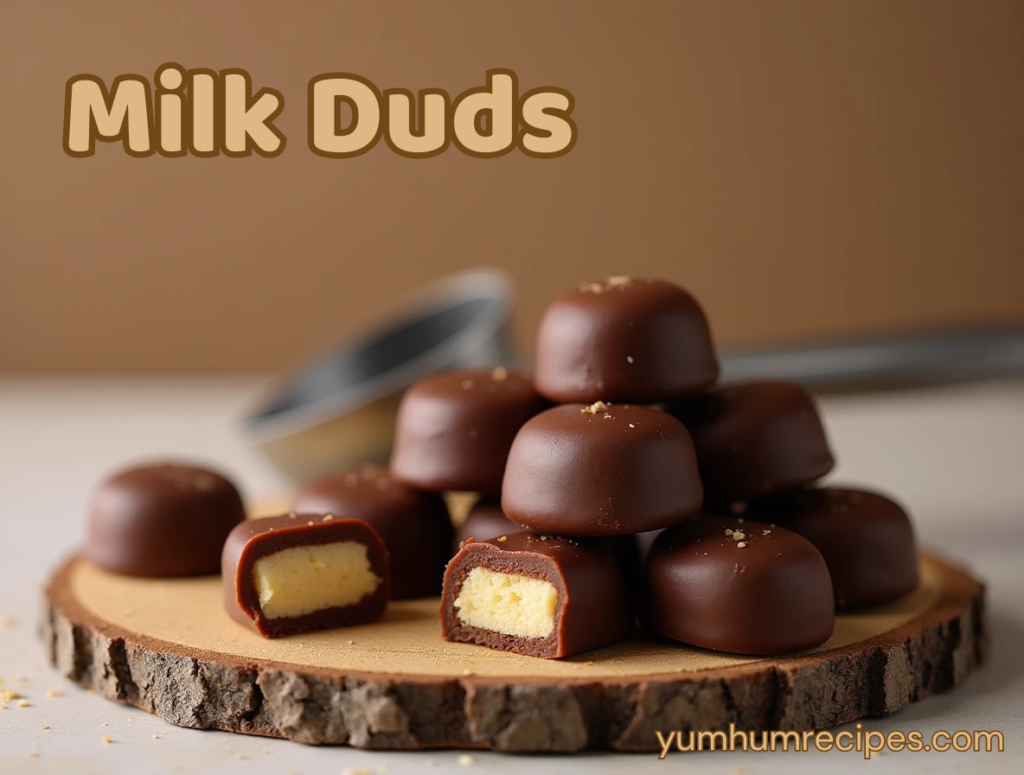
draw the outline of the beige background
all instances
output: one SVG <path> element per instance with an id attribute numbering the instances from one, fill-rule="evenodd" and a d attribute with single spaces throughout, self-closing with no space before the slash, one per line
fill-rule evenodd
<path id="1" fill-rule="evenodd" d="M 580 279 L 611 273 L 662 274 L 688 285 L 706 304 L 719 342 L 732 345 L 973 321 L 1024 320 L 1024 45 L 1024 3 L 1016 2 L 750 2 L 293 3 L 17 3 L 5 8 L 0 41 L 0 370 L 272 369 L 375 313 L 393 294 L 459 268 L 488 263 L 509 269 L 521 287 L 516 333 L 525 349 L 545 300 Z M 579 143 L 562 159 L 541 161 L 517 153 L 495 160 L 472 160 L 453 149 L 429 161 L 400 158 L 381 144 L 368 155 L 346 160 L 321 159 L 305 147 L 305 85 L 314 74 L 342 70 L 364 75 L 382 89 L 441 87 L 453 94 L 483 84 L 486 68 L 514 68 L 522 89 L 555 84 L 575 94 Z M 275 159 L 129 159 L 118 145 L 101 145 L 92 159 L 69 159 L 61 150 L 64 82 L 76 73 L 147 75 L 168 59 L 190 67 L 246 67 L 257 86 L 279 88 L 287 102 L 277 125 L 289 138 L 285 154 Z"/>

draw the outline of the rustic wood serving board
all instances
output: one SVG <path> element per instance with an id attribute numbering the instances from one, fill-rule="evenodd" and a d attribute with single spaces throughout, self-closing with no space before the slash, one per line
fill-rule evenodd
<path id="1" fill-rule="evenodd" d="M 129 703 L 178 725 L 280 737 L 316 744 L 343 744 L 376 749 L 479 748 L 512 751 L 573 751 L 589 747 L 635 750 L 657 750 L 656 730 L 727 729 L 730 721 L 742 729 L 822 729 L 866 715 L 889 714 L 932 693 L 956 687 L 985 657 L 984 587 L 958 567 L 932 556 L 921 556 L 922 585 L 905 599 L 884 607 L 840 616 L 832 639 L 819 649 L 780 659 L 734 657 L 642 637 L 605 649 L 558 661 L 534 659 L 441 640 L 437 599 L 392 603 L 382 623 L 270 641 L 232 621 L 222 612 L 220 579 L 147 580 L 110 575 L 78 557 L 58 569 L 47 589 L 43 631 L 52 662 L 68 677 L 108 698 Z"/>

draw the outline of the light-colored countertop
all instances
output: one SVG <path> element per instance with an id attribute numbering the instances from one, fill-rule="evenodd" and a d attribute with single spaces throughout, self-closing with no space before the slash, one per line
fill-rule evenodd
<path id="1" fill-rule="evenodd" d="M 1004 754 L 885 753 L 865 763 L 857 753 L 673 754 L 660 763 L 655 755 L 508 756 L 475 752 L 472 763 L 458 765 L 460 752 L 400 753 L 310 747 L 288 742 L 176 728 L 142 712 L 101 699 L 65 681 L 47 665 L 35 630 L 41 587 L 50 569 L 81 541 L 84 507 L 92 488 L 111 469 L 139 458 L 177 456 L 209 460 L 235 476 L 250 499 L 278 496 L 289 487 L 239 436 L 235 421 L 260 382 L 252 378 L 55 378 L 0 377 L 0 618 L 0 674 L 6 687 L 24 694 L 29 706 L 0 710 L 0 772 L 114 772 L 135 775 L 172 772 L 305 773 L 359 771 L 401 773 L 446 771 L 516 773 L 623 773 L 641 768 L 691 773 L 720 772 L 747 775 L 773 771 L 819 773 L 824 766 L 852 771 L 941 773 L 952 771 L 1021 772 L 1024 762 L 1024 382 L 993 383 L 878 395 L 833 397 L 822 402 L 839 465 L 831 481 L 866 483 L 894 494 L 912 510 L 923 544 L 967 563 L 988 584 L 992 650 L 991 662 L 957 691 L 929 699 L 888 718 L 863 720 L 866 730 L 1002 730 L 1007 743 Z"/>

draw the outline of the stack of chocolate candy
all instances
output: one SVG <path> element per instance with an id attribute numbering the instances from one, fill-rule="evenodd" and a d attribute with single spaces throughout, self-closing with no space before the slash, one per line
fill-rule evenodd
<path id="1" fill-rule="evenodd" d="M 698 303 L 681 288 L 663 281 L 613 277 L 581 286 L 556 300 L 545 313 L 538 332 L 534 390 L 555 405 L 523 421 L 526 410 L 501 417 L 522 424 L 512 443 L 475 390 L 481 376 L 448 374 L 442 390 L 410 390 L 400 413 L 392 473 L 413 486 L 439 486 L 432 472 L 468 470 L 507 451 L 499 496 L 496 476 L 458 534 L 463 546 L 447 568 L 441 614 L 445 638 L 544 657 L 560 657 L 613 643 L 631 631 L 635 612 L 651 632 L 696 646 L 746 654 L 775 654 L 819 646 L 833 633 L 835 607 L 878 604 L 903 595 L 917 584 L 916 552 L 910 522 L 900 506 L 874 493 L 812 487 L 834 464 L 812 397 L 797 385 L 769 380 L 715 388 L 719 370 L 706 319 Z M 635 551 L 647 555 L 638 571 Z M 464 485 L 469 476 L 443 484 Z"/>
<path id="2" fill-rule="evenodd" d="M 901 507 L 876 493 L 813 486 L 834 464 L 812 397 L 795 384 L 767 381 L 716 387 L 719 370 L 705 315 L 685 290 L 663 281 L 613 277 L 581 286 L 552 303 L 539 326 L 534 378 L 505 368 L 437 374 L 414 385 L 402 398 L 391 467 L 363 466 L 309 482 L 296 496 L 289 514 L 247 521 L 238 492 L 226 478 L 210 470 L 173 464 L 143 466 L 116 474 L 100 487 L 92 506 L 87 554 L 95 564 L 119 574 L 171 577 L 221 572 L 229 615 L 269 638 L 374 620 L 390 600 L 441 595 L 443 637 L 540 657 L 561 657 L 611 644 L 629 635 L 638 619 L 650 632 L 696 646 L 746 654 L 775 654 L 813 647 L 829 639 L 836 608 L 881 604 L 909 592 L 917 583 L 916 551 L 910 522 Z M 443 494 L 453 491 L 473 492 L 479 498 L 455 537 Z"/>

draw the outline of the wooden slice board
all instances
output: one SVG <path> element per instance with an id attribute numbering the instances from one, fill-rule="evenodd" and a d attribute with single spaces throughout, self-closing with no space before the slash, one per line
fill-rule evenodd
<path id="1" fill-rule="evenodd" d="M 820 649 L 777 659 L 735 657 L 641 637 L 609 648 L 558 661 L 539 660 L 441 640 L 437 599 L 392 603 L 382 623 L 268 641 L 229 619 L 221 608 L 220 579 L 148 580 L 111 575 L 76 557 L 58 570 L 47 589 L 43 632 L 52 662 L 67 676 L 106 697 L 134 705 L 177 725 L 289 738 L 304 743 L 343 744 L 375 749 L 478 748 L 512 751 L 574 751 L 589 747 L 644 751 L 658 749 L 655 731 L 729 729 L 822 729 L 867 715 L 890 714 L 932 693 L 956 687 L 985 657 L 984 586 L 949 562 L 923 554 L 921 586 L 904 600 L 866 612 L 840 615 L 833 638 Z"/>

